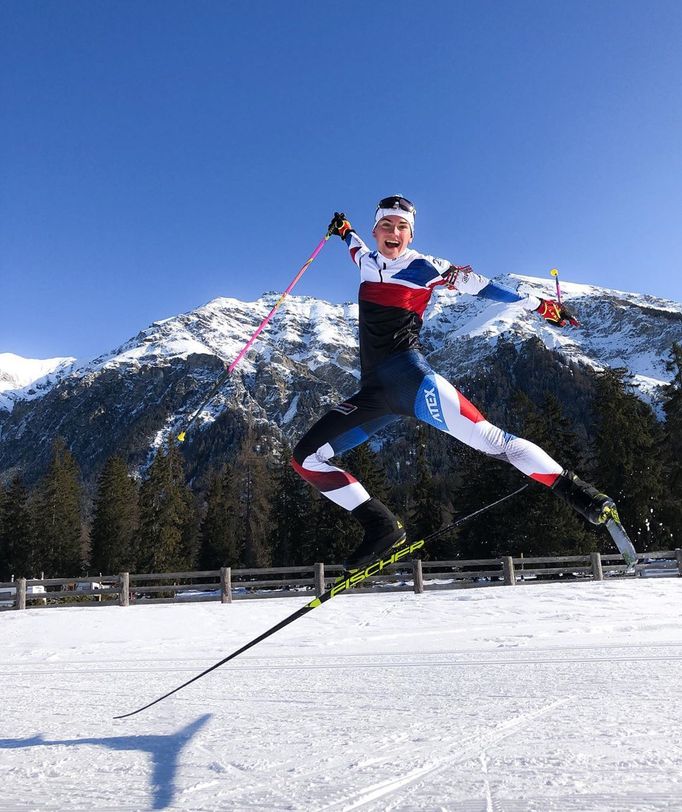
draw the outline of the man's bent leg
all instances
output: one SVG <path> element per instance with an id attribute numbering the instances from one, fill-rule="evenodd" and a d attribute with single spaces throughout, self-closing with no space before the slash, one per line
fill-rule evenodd
<path id="1" fill-rule="evenodd" d="M 347 510 L 353 510 L 370 499 L 370 495 L 353 475 L 329 462 L 335 455 L 351 449 L 363 443 L 371 436 L 397 418 L 369 402 L 361 391 L 348 400 L 335 406 L 314 424 L 296 445 L 293 453 L 292 466 L 300 476 L 329 499 Z"/>
<path id="2" fill-rule="evenodd" d="M 405 540 L 405 532 L 401 523 L 381 501 L 371 497 L 362 485 L 353 475 L 330 463 L 331 458 L 362 443 L 382 428 L 397 419 L 395 415 L 385 412 L 385 408 L 374 404 L 360 392 L 357 396 L 335 407 L 318 421 L 299 442 L 294 450 L 292 466 L 307 481 L 333 502 L 350 511 L 363 527 L 364 535 L 361 543 L 348 559 L 345 566 L 352 568 L 370 562 L 387 549 Z"/>

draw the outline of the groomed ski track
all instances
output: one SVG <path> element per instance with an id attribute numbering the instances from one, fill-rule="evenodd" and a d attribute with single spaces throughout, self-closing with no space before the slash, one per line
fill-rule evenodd
<path id="1" fill-rule="evenodd" d="M 217 660 L 295 609 L 299 599 L 181 605 L 39 609 L 0 613 L 2 707 L 0 739 L 0 810 L 238 810 L 462 810 L 466 812 L 641 812 L 682 809 L 682 579 L 629 579 L 599 583 L 556 583 L 431 593 L 340 596 L 179 694 L 131 719 L 113 722 L 112 717 L 162 693 Z"/>

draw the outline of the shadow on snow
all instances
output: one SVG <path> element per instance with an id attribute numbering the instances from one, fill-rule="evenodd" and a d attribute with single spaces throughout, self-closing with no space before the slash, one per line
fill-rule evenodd
<path id="1" fill-rule="evenodd" d="M 175 733 L 166 735 L 140 735 L 99 738 L 86 738 L 51 740 L 45 739 L 40 735 L 24 739 L 0 739 L 0 749 L 16 749 L 49 746 L 65 746 L 70 747 L 87 745 L 104 747 L 118 751 L 140 751 L 148 753 L 152 760 L 153 772 L 151 783 L 153 791 L 153 810 L 163 809 L 170 805 L 173 799 L 175 790 L 174 784 L 181 752 L 200 731 L 211 718 L 211 714 L 205 714 Z"/>

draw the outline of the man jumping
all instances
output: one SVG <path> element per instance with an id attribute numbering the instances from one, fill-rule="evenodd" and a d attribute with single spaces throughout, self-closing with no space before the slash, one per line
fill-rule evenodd
<path id="1" fill-rule="evenodd" d="M 421 352 L 419 340 L 423 314 L 436 287 L 442 285 L 499 302 L 515 302 L 559 327 L 579 325 L 572 313 L 560 302 L 514 293 L 473 272 L 469 265 L 463 267 L 410 248 L 414 236 L 415 206 L 408 200 L 398 194 L 378 201 L 373 232 L 377 250 L 371 250 L 356 233 L 343 213 L 335 213 L 328 230 L 346 241 L 351 258 L 360 271 L 359 308 L 359 335 L 361 366 L 361 389 L 347 400 L 335 406 L 312 426 L 294 448 L 292 465 L 301 476 L 339 506 L 351 512 L 364 528 L 363 540 L 345 564 L 350 569 L 364 565 L 405 540 L 405 529 L 397 517 L 379 500 L 371 496 L 354 476 L 331 463 L 333 457 L 358 445 L 401 416 L 416 417 L 484 453 L 509 462 L 527 476 L 552 489 L 592 524 L 602 524 L 616 514 L 614 501 L 566 469 L 536 445 L 492 425 L 452 384 L 433 370 Z"/>

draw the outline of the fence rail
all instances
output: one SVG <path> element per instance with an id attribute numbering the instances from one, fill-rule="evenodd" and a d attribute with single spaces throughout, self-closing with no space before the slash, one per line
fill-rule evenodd
<path id="1" fill-rule="evenodd" d="M 227 603 L 237 600 L 277 597 L 292 597 L 321 594 L 343 570 L 342 566 L 317 563 L 313 565 L 256 569 L 249 568 L 210 570 L 186 572 L 105 575 L 74 578 L 19 579 L 0 584 L 0 609 L 24 609 L 28 606 L 54 606 L 81 603 L 105 605 L 120 605 L 218 600 Z M 347 594 L 365 594 L 369 592 L 422 591 L 522 584 L 550 580 L 601 580 L 625 575 L 626 568 L 620 556 L 593 553 L 586 555 L 528 557 L 487 559 L 402 562 L 387 568 Z M 646 553 L 644 562 L 637 565 L 635 574 L 643 577 L 682 576 L 682 549 Z"/>

